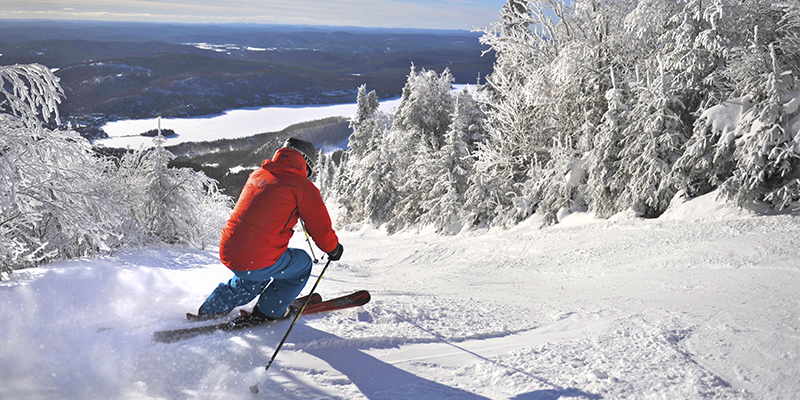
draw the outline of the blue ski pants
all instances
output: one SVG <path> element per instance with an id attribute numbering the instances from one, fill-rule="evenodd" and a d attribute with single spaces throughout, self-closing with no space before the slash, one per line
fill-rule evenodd
<path id="1" fill-rule="evenodd" d="M 312 268 L 312 262 L 310 257 L 304 250 L 289 248 L 272 266 L 250 271 L 234 271 L 234 276 L 226 283 L 220 283 L 214 291 L 210 294 L 201 307 L 204 314 L 221 313 L 227 314 L 236 307 L 247 304 L 257 297 L 256 309 L 266 316 L 273 318 L 278 318 L 282 317 L 286 309 L 303 289 L 310 275 Z"/>

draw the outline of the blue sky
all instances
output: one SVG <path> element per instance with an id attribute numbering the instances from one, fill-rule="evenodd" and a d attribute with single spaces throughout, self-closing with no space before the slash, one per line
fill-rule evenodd
<path id="1" fill-rule="evenodd" d="M 471 29 L 475 27 L 485 27 L 498 18 L 499 10 L 507 0 L 179 0 L 1 0 L 0 5 L 0 19 L 47 19 L 203 23 L 253 23 L 380 27 L 394 28 L 457 29 Z"/>

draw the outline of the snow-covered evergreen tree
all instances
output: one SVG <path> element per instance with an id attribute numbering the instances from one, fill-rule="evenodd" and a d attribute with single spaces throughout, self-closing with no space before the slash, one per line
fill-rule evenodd
<path id="1" fill-rule="evenodd" d="M 334 160 L 334 154 L 326 154 L 321 148 L 317 155 L 317 162 L 313 176 L 314 180 L 322 195 L 325 199 L 334 197 L 335 180 L 336 178 L 337 166 Z"/>
<path id="2" fill-rule="evenodd" d="M 408 166 L 401 168 L 406 172 L 401 175 L 396 175 L 397 189 L 397 197 L 394 214 L 387 226 L 390 233 L 415 226 L 424 212 L 423 202 L 432 189 L 436 178 L 432 167 L 434 152 L 426 141 L 417 141 L 413 147 L 413 151 L 406 156 L 397 155 L 392 158 L 398 162 L 394 165 L 400 164 L 404 165 L 411 161 Z"/>
<path id="3" fill-rule="evenodd" d="M 350 148 L 343 155 L 331 188 L 340 207 L 339 223 L 371 222 L 379 226 L 392 218 L 397 195 L 393 181 L 393 168 L 388 148 L 385 143 L 390 121 L 389 116 L 379 111 L 377 97 L 374 91 L 366 93 L 366 87 L 362 85 L 359 89 L 356 117 L 350 122 L 353 130 L 349 140 Z"/>
<path id="4" fill-rule="evenodd" d="M 778 3 L 776 6 L 780 8 L 783 13 L 783 15 L 779 22 L 780 46 L 785 56 L 791 59 L 786 63 L 793 68 L 796 76 L 800 74 L 800 1 L 796 0 L 791 0 Z"/>
<path id="5" fill-rule="evenodd" d="M 469 153 L 472 154 L 477 147 L 477 144 L 486 140 L 485 121 L 485 113 L 482 106 L 482 102 L 478 99 L 481 95 L 479 88 L 468 86 L 454 93 L 454 108 L 457 101 L 458 105 L 458 113 L 455 114 L 462 120 L 466 130 L 466 135 L 464 139 Z"/>
<path id="6" fill-rule="evenodd" d="M 392 166 L 394 182 L 398 195 L 393 216 L 387 227 L 393 231 L 416 225 L 424 211 L 422 204 L 433 187 L 436 177 L 431 167 L 434 154 L 443 146 L 453 111 L 453 98 L 451 91 L 453 75 L 446 68 L 440 75 L 433 71 L 422 70 L 418 72 L 412 65 L 400 102 L 395 110 L 391 128 L 387 137 L 386 155 Z"/>
<path id="7" fill-rule="evenodd" d="M 0 199 L 0 273 L 35 265 L 58 258 L 81 256 L 115 248 L 121 244 L 120 233 L 114 229 L 122 213 L 113 199 L 114 183 L 103 173 L 113 167 L 108 161 L 93 154 L 88 142 L 73 131 L 45 128 L 45 122 L 58 122 L 57 106 L 63 93 L 57 79 L 48 68 L 35 64 L 0 67 L 0 108 Z"/>
<path id="8" fill-rule="evenodd" d="M 736 139 L 742 137 L 743 131 L 739 123 L 744 113 L 748 112 L 756 100 L 756 94 L 752 91 L 758 87 L 758 82 L 767 72 L 767 64 L 763 47 L 756 45 L 758 41 L 758 28 L 754 27 L 753 40 L 742 43 L 732 44 L 728 51 L 731 61 L 726 63 L 713 78 L 720 86 L 733 85 L 717 94 L 710 93 L 710 97 L 706 98 L 702 103 L 712 103 L 716 95 L 724 96 L 724 92 L 740 96 L 710 107 L 694 120 L 692 136 L 687 142 L 683 153 L 672 167 L 671 178 L 672 184 L 691 197 L 705 194 L 715 189 L 733 174 L 735 166 L 734 152 Z"/>
<path id="9" fill-rule="evenodd" d="M 121 159 L 117 177 L 124 188 L 124 199 L 121 203 L 127 205 L 131 216 L 129 233 L 137 236 L 135 243 L 148 243 L 159 242 L 188 244 L 203 247 L 218 243 L 219 231 L 224 224 L 232 204 L 230 198 L 219 193 L 216 182 L 201 172 L 196 172 L 188 168 L 171 168 L 167 165 L 174 159 L 174 155 L 164 148 L 165 138 L 159 133 L 153 140 L 153 146 L 125 154 Z"/>
<path id="10" fill-rule="evenodd" d="M 361 85 L 358 90 L 357 99 L 357 107 L 355 116 L 350 122 L 350 128 L 354 129 L 348 141 L 348 157 L 352 160 L 360 160 L 368 152 L 376 148 L 372 135 L 377 133 L 375 124 L 379 123 L 380 119 L 376 115 L 380 105 L 375 91 L 366 92 L 366 85 Z"/>
<path id="11" fill-rule="evenodd" d="M 744 157 L 750 159 L 748 170 L 756 163 L 764 162 L 763 151 L 748 156 L 743 146 L 756 137 L 763 139 L 764 135 L 756 135 L 751 129 L 761 130 L 761 123 L 772 124 L 779 119 L 786 119 L 790 117 L 784 110 L 781 117 L 776 112 L 786 108 L 777 106 L 792 88 L 794 73 L 786 72 L 796 70 L 796 56 L 782 51 L 769 52 L 769 48 L 776 43 L 791 43 L 791 35 L 787 30 L 777 28 L 782 24 L 786 24 L 790 18 L 777 12 L 770 2 L 760 1 L 738 2 L 736 7 L 728 7 L 722 15 L 728 15 L 722 21 L 732 26 L 732 20 L 745 28 L 730 36 L 727 61 L 715 74 L 714 79 L 725 84 L 727 94 L 737 97 L 705 110 L 695 121 L 693 135 L 687 143 L 686 150 L 674 166 L 672 173 L 674 183 L 690 196 L 704 194 L 718 187 L 736 173 L 736 178 L 726 183 L 724 193 L 726 197 L 744 202 L 760 197 L 756 192 L 741 189 L 748 173 L 741 169 Z M 767 187 L 776 184 L 784 186 L 780 179 L 764 182 Z M 781 129 L 788 130 L 791 125 L 791 121 L 784 121 Z M 713 96 L 709 95 L 705 102 L 713 103 Z M 769 191 L 761 185 L 760 192 Z M 747 145 L 752 150 L 754 142 Z M 788 39 L 782 41 L 781 35 Z M 738 32 L 748 33 L 741 36 Z"/>
<path id="12" fill-rule="evenodd" d="M 586 203 L 582 193 L 585 189 L 586 181 L 585 159 L 581 156 L 581 152 L 574 148 L 573 143 L 564 143 L 557 141 L 548 151 L 548 157 L 542 160 L 537 160 L 528 173 L 529 178 L 525 183 L 525 198 L 531 199 L 531 203 L 536 204 L 536 213 L 542 216 L 543 226 L 551 225 L 559 221 L 559 216 L 575 211 L 586 209 Z"/>
<path id="13" fill-rule="evenodd" d="M 411 69 L 400 106 L 385 129 L 361 129 L 348 152 L 345 184 L 369 194 L 364 183 L 368 175 L 392 183 L 391 202 L 390 230 L 411 227 L 422 221 L 443 230 L 463 200 L 459 216 L 472 225 L 510 225 L 537 211 L 553 222 L 562 211 L 586 207 L 603 217 L 630 208 L 645 216 L 656 216 L 665 210 L 677 188 L 691 196 L 708 192 L 733 176 L 749 176 L 755 161 L 743 164 L 745 149 L 755 150 L 753 126 L 779 126 L 792 137 L 800 128 L 788 79 L 797 75 L 798 7 L 794 0 L 773 4 L 766 0 L 617 1 L 579 0 L 568 3 L 556 0 L 524 1 L 510 0 L 502 7 L 499 20 L 483 30 L 481 41 L 497 54 L 494 70 L 479 91 L 480 108 L 465 140 L 472 165 L 463 194 L 452 172 L 438 165 L 454 150 L 447 128 L 454 116 L 440 113 L 453 98 L 445 95 L 450 83 L 430 72 Z M 758 189 L 764 198 L 779 204 L 795 201 L 791 181 L 769 180 Z M 787 141 L 771 151 L 783 161 L 773 168 L 790 178 L 794 156 Z M 355 127 L 367 121 L 375 104 L 362 87 Z M 767 96 L 765 75 L 773 72 L 787 88 Z M 769 43 L 775 43 L 780 73 L 772 71 L 764 50 Z M 378 145 L 360 132 L 380 132 Z M 745 177 L 728 182 L 737 194 Z M 365 216 L 370 212 L 359 199 L 359 212 L 352 214 Z M 781 108 L 781 117 L 763 119 Z M 694 127 L 692 137 L 686 138 L 688 126 Z M 754 118 L 756 110 L 771 110 Z M 771 98 L 771 107 L 761 100 Z M 452 129 L 461 130 L 461 121 Z M 378 174 L 373 165 L 382 165 Z"/>
<path id="14" fill-rule="evenodd" d="M 540 120 L 540 107 L 549 103 L 542 90 L 546 90 L 546 67 L 558 54 L 555 25 L 546 11 L 553 10 L 554 2 L 527 2 L 510 0 L 501 8 L 500 19 L 484 30 L 480 41 L 495 51 L 496 59 L 492 74 L 486 77 L 486 82 L 482 89 L 481 98 L 485 107 L 485 139 L 477 144 L 474 154 L 476 159 L 475 170 L 470 176 L 470 187 L 465 206 L 468 222 L 475 226 L 512 222 L 525 217 L 528 212 L 527 208 L 509 221 L 500 221 L 515 204 L 513 198 L 520 197 L 518 184 L 525 179 L 526 172 L 537 152 L 545 150 L 543 145 L 547 140 L 547 125 Z"/>
<path id="15" fill-rule="evenodd" d="M 394 184 L 394 170 L 389 157 L 380 143 L 381 137 L 375 137 L 377 146 L 375 150 L 370 152 L 356 164 L 352 164 L 350 159 L 344 157 L 342 168 L 343 173 L 337 182 L 340 186 L 338 192 L 338 201 L 342 211 L 339 223 L 349 223 L 368 222 L 378 226 L 386 223 L 393 218 L 398 197 Z"/>
<path id="16" fill-rule="evenodd" d="M 634 104 L 629 115 L 629 122 L 622 133 L 621 168 L 624 172 L 620 176 L 628 182 L 618 202 L 621 208 L 632 208 L 637 214 L 650 217 L 658 216 L 665 211 L 676 191 L 670 183 L 668 178 L 673 165 L 680 155 L 687 138 L 687 130 L 680 116 L 684 110 L 684 106 L 673 92 L 672 82 L 661 67 L 659 73 L 659 77 L 650 85 L 636 89 Z"/>
<path id="17" fill-rule="evenodd" d="M 468 201 L 468 210 L 477 207 L 477 198 L 490 198 L 496 206 L 489 207 L 501 212 L 486 216 L 494 223 L 509 224 L 526 217 L 536 208 L 540 198 L 526 198 L 524 193 L 540 192 L 541 177 L 551 174 L 530 173 L 530 169 L 548 165 L 551 155 L 563 153 L 552 147 L 567 143 L 582 147 L 584 152 L 592 149 L 596 127 L 600 126 L 608 104 L 604 95 L 612 85 L 610 71 L 623 69 L 636 56 L 629 53 L 632 46 L 624 38 L 625 16 L 633 7 L 631 2 L 575 1 L 569 7 L 559 1 L 538 1 L 510 7 L 511 2 L 501 11 L 501 20 L 481 38 L 498 52 L 498 58 L 493 73 L 486 78 L 486 127 L 489 137 L 477 148 L 477 175 L 489 175 L 487 193 L 479 194 L 477 188 Z M 485 187 L 478 182 L 484 178 L 474 177 L 476 188 Z M 550 18 L 554 13 L 561 20 L 556 23 Z M 478 215 L 489 211 L 484 208 Z M 526 182 L 532 178 L 538 182 Z"/>
<path id="18" fill-rule="evenodd" d="M 443 145 L 445 135 L 450 123 L 450 117 L 453 111 L 453 99 L 451 93 L 451 89 L 454 79 L 449 69 L 445 69 L 441 74 L 428 70 L 417 71 L 413 65 L 403 88 L 401 99 L 394 113 L 392 129 L 396 132 L 404 133 L 405 142 L 426 142 L 434 151 Z"/>
<path id="19" fill-rule="evenodd" d="M 673 166 L 670 177 L 671 184 L 691 198 L 708 193 L 716 188 L 731 175 L 735 165 L 733 154 L 735 148 L 734 142 L 737 137 L 741 137 L 742 132 L 739 122 L 743 114 L 753 106 L 753 96 L 748 95 L 726 101 L 703 112 L 694 123 L 692 135 L 686 143 L 684 151 Z"/>
<path id="20" fill-rule="evenodd" d="M 608 110 L 605 114 L 602 124 L 598 127 L 597 134 L 594 138 L 593 149 L 588 155 L 586 168 L 589 175 L 586 189 L 587 195 L 590 200 L 590 209 L 602 217 L 608 217 L 620 211 L 622 207 L 621 197 L 630 178 L 622 166 L 621 155 L 623 149 L 622 134 L 628 122 L 629 107 L 626 103 L 626 93 L 623 89 L 612 88 L 607 91 Z"/>
<path id="21" fill-rule="evenodd" d="M 468 185 L 467 178 L 472 169 L 474 162 L 469 152 L 468 145 L 470 136 L 469 127 L 470 112 L 461 106 L 461 97 L 457 97 L 454 106 L 451 123 L 445 138 L 445 144 L 433 156 L 431 160 L 431 173 L 434 178 L 431 190 L 424 195 L 422 205 L 423 213 L 420 217 L 420 225 L 432 225 L 437 232 L 444 233 L 454 233 L 458 230 L 457 224 L 461 221 L 464 198 Z"/>
<path id="22" fill-rule="evenodd" d="M 154 151 L 133 153 L 123 158 L 119 167 L 109 159 L 98 155 L 87 141 L 74 131 L 48 128 L 46 124 L 58 125 L 57 105 L 63 93 L 57 79 L 48 68 L 40 65 L 17 65 L 0 68 L 0 183 L 0 273 L 7 273 L 14 269 L 37 265 L 54 259 L 75 257 L 116 250 L 126 246 L 153 242 L 153 237 L 172 243 L 185 243 L 201 246 L 217 243 L 219 232 L 229 213 L 230 199 L 216 191 L 216 182 L 199 173 L 187 169 L 179 170 L 165 167 L 172 156 L 159 144 Z"/>
<path id="23" fill-rule="evenodd" d="M 371 167 L 367 169 L 368 173 L 366 177 L 366 182 L 358 196 L 363 199 L 363 207 L 367 212 L 367 220 L 377 225 L 393 220 L 396 213 L 397 202 L 399 197 L 398 191 L 393 184 L 395 180 L 393 166 L 387 154 L 382 151 L 374 153 L 375 157 Z"/>
<path id="24" fill-rule="evenodd" d="M 451 176 L 455 183 L 451 188 L 457 192 L 455 203 L 450 203 L 446 216 L 451 226 L 459 217 L 464 193 L 467 189 L 467 175 L 472 171 L 472 159 L 468 156 L 485 136 L 482 124 L 483 116 L 481 105 L 474 97 L 474 90 L 465 90 L 454 94 L 451 89 L 453 78 L 446 68 L 441 74 L 431 71 L 418 71 L 412 67 L 399 104 L 391 117 L 377 110 L 377 97 L 362 86 L 359 90 L 357 113 L 351 124 L 354 131 L 351 136 L 350 148 L 343 154 L 341 172 L 334 180 L 335 192 L 341 209 L 339 223 L 369 222 L 375 225 L 384 225 L 391 232 L 427 224 L 446 225 L 440 218 L 433 222 L 431 208 L 442 209 L 431 193 L 443 193 L 446 187 L 440 180 Z M 452 128 L 453 118 L 457 119 L 457 126 Z M 457 101 L 460 105 L 457 112 L 454 106 Z"/>
<path id="25" fill-rule="evenodd" d="M 798 143 L 789 128 L 789 119 L 797 112 L 796 107 L 787 106 L 787 101 L 796 101 L 797 97 L 789 94 L 798 89 L 793 73 L 782 65 L 776 54 L 774 45 L 770 43 L 768 52 L 771 62 L 771 71 L 766 75 L 762 91 L 764 100 L 757 103 L 745 113 L 740 123 L 743 133 L 736 141 L 734 156 L 736 160 L 736 167 L 731 178 L 722 185 L 720 194 L 740 205 L 755 201 L 767 201 L 780 209 L 793 205 L 800 200 L 800 151 Z"/>
<path id="26" fill-rule="evenodd" d="M 713 85 L 724 85 L 724 82 L 716 82 L 714 75 L 717 69 L 723 65 L 728 54 L 730 43 L 730 30 L 724 31 L 728 28 L 727 19 L 723 19 L 725 6 L 722 0 L 705 1 L 701 0 L 688 0 L 668 18 L 668 22 L 664 32 L 659 38 L 657 42 L 661 48 L 660 53 L 666 73 L 674 78 L 674 92 L 680 96 L 688 112 L 694 110 L 711 95 L 714 103 L 718 101 L 723 94 L 715 93 L 722 89 Z"/>

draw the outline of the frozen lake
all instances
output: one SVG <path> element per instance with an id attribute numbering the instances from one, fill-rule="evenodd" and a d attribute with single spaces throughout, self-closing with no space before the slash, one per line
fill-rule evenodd
<path id="1" fill-rule="evenodd" d="M 205 141 L 246 137 L 261 133 L 280 131 L 291 125 L 303 122 L 338 116 L 350 118 L 355 114 L 356 103 L 346 104 L 311 106 L 275 106 L 229 110 L 221 114 L 183 118 L 161 118 L 161 129 L 173 129 L 178 134 L 167 139 L 167 145 L 174 145 L 184 142 Z M 108 123 L 102 127 L 110 138 L 100 139 L 94 143 L 108 147 L 123 148 L 138 148 L 142 145 L 148 146 L 153 141 L 151 137 L 140 136 L 141 133 L 158 128 L 158 117 L 149 119 L 123 120 Z M 381 102 L 381 111 L 388 112 L 399 104 L 399 99 L 392 99 Z"/>

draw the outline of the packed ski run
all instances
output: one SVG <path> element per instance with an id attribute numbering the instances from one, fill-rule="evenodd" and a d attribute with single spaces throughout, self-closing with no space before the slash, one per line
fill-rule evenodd
<path id="1" fill-rule="evenodd" d="M 471 231 L 450 237 L 421 232 L 390 235 L 368 226 L 351 225 L 337 231 L 347 249 L 341 261 L 332 263 L 316 291 L 328 299 L 366 288 L 373 300 L 361 307 L 301 317 L 269 372 L 263 369 L 289 325 L 289 320 L 234 332 L 217 332 L 167 344 L 152 341 L 153 332 L 191 326 L 183 314 L 196 309 L 211 289 L 230 275 L 212 248 L 205 251 L 176 248 L 130 250 L 112 257 L 78 259 L 16 272 L 11 280 L 0 282 L 0 399 L 569 399 L 796 399 L 800 393 L 800 275 L 797 256 L 800 225 L 796 214 L 769 215 L 714 203 L 713 194 L 689 201 L 677 200 L 660 219 L 642 219 L 623 214 L 602 221 L 580 213 L 565 216 L 559 225 L 541 230 L 535 217 L 509 230 Z M 308 248 L 301 232 L 293 238 L 292 247 Z M 312 271 L 312 282 L 323 268 L 320 262 Z M 258 383 L 257 395 L 247 390 Z"/>

